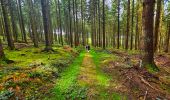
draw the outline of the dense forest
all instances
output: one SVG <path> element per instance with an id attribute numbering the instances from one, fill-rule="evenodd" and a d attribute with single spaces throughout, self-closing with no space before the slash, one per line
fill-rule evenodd
<path id="1" fill-rule="evenodd" d="M 40 100 L 44 99 L 51 100 L 106 100 L 166 100 L 170 99 L 170 43 L 170 0 L 0 0 L 0 100 L 32 100 L 36 99 Z"/>

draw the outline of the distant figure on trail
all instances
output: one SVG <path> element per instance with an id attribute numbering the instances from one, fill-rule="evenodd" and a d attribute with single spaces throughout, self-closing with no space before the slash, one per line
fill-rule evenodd
<path id="1" fill-rule="evenodd" d="M 90 49 L 90 46 L 88 45 L 86 45 L 86 49 L 89 53 Z"/>

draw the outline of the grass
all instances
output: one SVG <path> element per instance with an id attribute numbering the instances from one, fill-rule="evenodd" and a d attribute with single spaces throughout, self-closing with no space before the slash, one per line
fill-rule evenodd
<path id="1" fill-rule="evenodd" d="M 54 98 L 53 98 L 54 100 L 57 99 L 61 100 L 65 100 L 65 96 L 63 94 L 68 92 L 68 90 L 72 85 L 76 83 L 76 80 L 79 73 L 80 67 L 80 66 L 82 63 L 84 56 L 85 53 L 83 52 L 81 53 L 80 53 L 79 57 L 77 57 L 73 63 L 73 64 L 70 65 L 61 75 L 61 77 L 57 82 L 56 86 L 53 91 L 55 94 Z"/>
<path id="2" fill-rule="evenodd" d="M 103 72 L 101 68 L 103 67 L 101 66 L 102 62 L 105 64 L 106 64 L 110 61 L 113 60 L 111 61 L 117 60 L 117 56 L 113 55 L 111 55 L 107 53 L 104 51 L 100 52 L 96 52 L 93 50 L 92 49 L 91 54 L 92 55 L 95 65 L 96 63 L 97 76 L 97 80 L 98 78 L 99 84 L 100 84 L 102 88 L 99 89 L 101 89 L 100 94 L 100 99 L 103 100 L 110 98 L 110 99 L 115 100 L 126 100 L 126 96 L 120 94 L 116 92 L 112 92 L 112 94 L 108 93 L 107 92 L 105 89 L 105 88 L 110 87 L 108 86 L 112 84 L 117 85 L 114 83 L 110 83 L 111 78 L 112 80 L 111 76 L 110 76 Z M 103 87 L 103 91 L 102 89 Z"/>
<path id="3" fill-rule="evenodd" d="M 100 63 L 101 65 L 100 61 L 101 63 L 100 59 L 105 56 L 105 57 L 108 56 L 104 53 L 100 53 L 100 54 L 95 52 L 93 49 L 90 53 L 91 53 L 93 60 L 96 66 L 97 74 L 97 78 L 99 82 L 99 84 L 105 86 L 109 86 L 109 82 L 111 78 L 109 76 L 102 72 L 101 68 L 100 67 Z"/>
<path id="4" fill-rule="evenodd" d="M 0 61 L 0 66 L 2 66 L 0 69 L 0 83 L 4 84 L 1 86 L 0 87 L 0 91 L 10 90 L 8 89 L 11 87 L 15 89 L 17 88 L 15 87 L 19 87 L 19 89 L 22 89 L 21 92 L 24 93 L 24 98 L 28 98 L 31 99 L 32 97 L 33 96 L 38 94 L 39 95 L 35 97 L 38 98 L 43 98 L 46 96 L 41 92 L 46 93 L 48 93 L 51 88 L 53 87 L 53 83 L 52 83 L 56 77 L 60 76 L 59 67 L 55 65 L 59 64 L 61 68 L 62 67 L 64 67 L 63 69 L 67 68 L 69 66 L 65 66 L 65 65 L 69 65 L 74 59 L 77 55 L 77 51 L 70 51 L 61 47 L 54 47 L 54 52 L 43 52 L 41 51 L 45 48 L 41 46 L 41 47 L 38 48 L 30 47 L 21 48 L 20 50 L 9 50 L 5 49 L 5 54 L 8 59 L 14 61 L 14 63 L 10 64 L 5 63 L 7 62 Z M 45 87 L 37 92 L 33 89 L 39 90 L 38 89 L 42 87 Z M 62 61 L 62 63 L 58 62 L 61 61 Z M 16 80 L 18 81 L 13 81 Z M 1 97 L 1 92 L 0 95 Z M 64 65 L 62 66 L 60 65 Z"/>

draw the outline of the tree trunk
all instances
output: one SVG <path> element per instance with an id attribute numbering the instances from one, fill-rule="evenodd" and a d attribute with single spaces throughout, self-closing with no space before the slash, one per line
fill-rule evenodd
<path id="1" fill-rule="evenodd" d="M 154 14 L 154 6 L 155 0 L 143 0 L 143 21 L 142 25 L 143 24 L 144 40 L 144 46 L 143 61 L 143 66 L 148 69 L 157 70 L 158 70 L 158 69 L 155 64 L 154 61 L 154 57 L 153 42 L 153 30 Z"/>
<path id="2" fill-rule="evenodd" d="M 10 31 L 11 31 L 10 27 L 9 18 L 7 11 L 7 8 L 6 8 L 8 4 L 8 0 L 1 0 L 1 3 L 3 15 L 5 27 L 4 26 L 5 30 L 5 31 L 7 38 L 8 45 L 11 50 L 15 49 L 14 43 L 12 39 L 12 36 Z"/>
<path id="3" fill-rule="evenodd" d="M 98 21 L 99 25 L 98 23 L 98 29 L 99 41 L 99 47 L 101 47 L 101 31 L 100 33 L 101 29 L 100 30 L 101 26 L 100 17 L 101 19 L 100 15 L 101 17 L 100 10 L 100 0 L 98 0 L 98 14 L 99 18 Z"/>
<path id="4" fill-rule="evenodd" d="M 133 32 L 134 26 L 134 0 L 132 2 L 132 15 L 131 26 L 132 24 L 131 29 L 131 43 L 130 48 L 132 51 L 133 47 L 133 42 L 134 30 Z"/>
<path id="5" fill-rule="evenodd" d="M 70 0 L 69 1 L 69 5 L 68 3 L 69 7 L 69 30 L 70 40 L 70 44 L 72 48 L 73 46 L 73 40 L 72 35 L 73 37 L 72 32 L 72 23 L 71 10 L 71 5 Z"/>
<path id="6" fill-rule="evenodd" d="M 120 39 L 120 0 L 118 0 L 118 8 L 117 6 L 118 14 L 118 26 L 117 39 L 117 49 L 119 49 L 120 45 L 120 41 L 119 43 Z"/>
<path id="7" fill-rule="evenodd" d="M 36 20 L 35 19 L 34 12 L 35 14 L 32 0 L 27 0 L 30 10 L 29 9 L 30 21 L 32 33 L 32 37 L 34 45 L 34 47 L 38 47 L 38 39 L 36 38 L 38 38 L 36 30 L 36 28 L 35 24 L 36 26 L 35 22 Z"/>
<path id="8" fill-rule="evenodd" d="M 18 40 L 18 32 L 16 20 L 15 14 L 14 9 L 15 11 L 15 4 L 13 0 L 11 0 L 9 3 L 9 8 L 11 17 L 12 25 L 13 32 L 14 40 L 16 43 Z"/>
<path id="9" fill-rule="evenodd" d="M 61 19 L 62 21 L 61 16 L 60 4 L 59 0 L 58 0 L 58 4 L 59 16 L 59 20 L 60 32 L 60 40 L 62 45 L 64 45 L 63 40 L 63 35 L 62 30 L 63 32 L 62 27 L 62 23 Z"/>
<path id="10" fill-rule="evenodd" d="M 103 49 L 107 48 L 106 47 L 105 45 L 107 44 L 104 42 L 106 42 L 105 39 L 106 38 L 105 35 L 105 0 L 103 0 Z"/>
<path id="11" fill-rule="evenodd" d="M 127 31 L 126 38 L 126 42 L 125 45 L 126 43 L 125 48 L 127 51 L 128 47 L 129 39 L 129 35 L 130 21 L 130 0 L 128 0 L 128 4 L 127 13 Z"/>
<path id="12" fill-rule="evenodd" d="M 154 34 L 155 32 L 154 36 L 155 34 L 154 45 L 154 52 L 158 51 L 157 50 L 158 40 L 159 37 L 158 36 L 160 23 L 161 11 L 162 0 L 157 0 L 157 7 L 156 14 L 155 27 Z"/>
<path id="13" fill-rule="evenodd" d="M 49 1 L 47 0 L 41 0 L 42 11 L 43 17 L 44 30 L 45 36 L 45 45 L 46 43 L 45 51 L 51 51 L 52 49 L 52 43 L 50 39 L 50 26 L 49 23 L 50 25 L 49 20 L 49 14 L 48 16 L 49 12 L 48 14 L 49 9 L 48 11 L 49 7 Z"/>
<path id="14" fill-rule="evenodd" d="M 20 24 L 21 28 L 21 29 L 23 37 L 24 42 L 27 43 L 26 33 L 25 28 L 23 16 L 22 11 L 21 4 L 21 0 L 18 0 L 19 9 L 20 15 L 20 22 L 21 26 Z"/>

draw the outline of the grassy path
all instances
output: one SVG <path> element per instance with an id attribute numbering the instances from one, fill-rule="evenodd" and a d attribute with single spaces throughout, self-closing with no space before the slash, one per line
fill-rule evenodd
<path id="1" fill-rule="evenodd" d="M 56 96 L 52 99 L 57 100 L 55 99 L 60 100 L 65 100 L 65 98 L 63 94 L 67 92 L 70 87 L 74 84 L 75 84 L 77 77 L 78 76 L 80 67 L 85 54 L 85 52 L 81 52 L 83 53 L 80 53 L 79 57 L 77 57 L 73 63 L 74 64 L 72 64 L 60 75 L 62 76 L 58 81 L 57 79 L 57 83 L 56 86 L 54 90 L 55 95 Z"/>
<path id="2" fill-rule="evenodd" d="M 91 100 L 111 100 L 109 99 L 116 100 L 122 100 L 120 97 L 120 95 L 116 93 L 111 93 L 108 91 L 110 87 L 114 85 L 114 83 L 111 83 L 111 77 L 110 77 L 101 70 L 100 63 L 101 57 L 104 56 L 100 54 L 95 52 L 96 51 L 91 51 L 90 53 L 82 52 L 68 68 L 61 74 L 61 78 L 59 79 L 58 80 L 56 86 L 54 90 L 55 95 L 53 100 L 65 100 L 69 99 L 74 100 L 80 100 L 84 99 Z"/>

